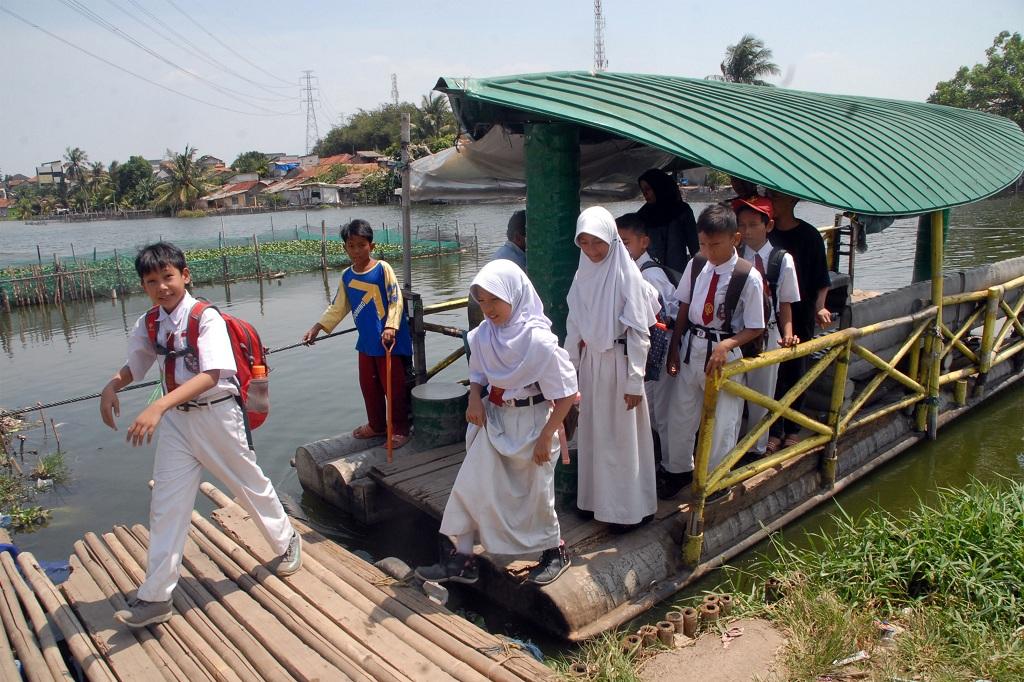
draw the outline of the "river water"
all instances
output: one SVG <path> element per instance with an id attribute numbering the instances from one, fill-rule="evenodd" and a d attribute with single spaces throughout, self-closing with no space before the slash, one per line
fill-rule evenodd
<path id="1" fill-rule="evenodd" d="M 433 558 L 435 526 L 415 513 L 379 528 L 363 528 L 303 494 L 289 461 L 297 445 L 350 430 L 366 420 L 357 383 L 353 339 L 342 337 L 272 356 L 272 417 L 254 436 L 260 463 L 281 492 L 295 503 L 292 508 L 346 546 L 382 557 L 399 551 L 422 560 Z M 73 542 L 88 531 L 105 532 L 115 524 L 147 523 L 153 447 L 129 448 L 123 431 L 145 404 L 150 390 L 144 389 L 121 396 L 120 433 L 101 425 L 96 399 L 53 408 L 45 416 L 56 421 L 72 476 L 69 485 L 41 495 L 38 502 L 54 510 L 47 528 L 15 537 L 18 544 L 43 559 L 60 560 L 71 554 Z M 0 313 L 0 407 L 12 408 L 97 392 L 123 360 L 126 333 L 150 304 L 142 295 L 121 299 Z M 1018 387 L 944 429 L 938 443 L 918 446 L 838 496 L 838 502 L 855 513 L 877 503 L 889 509 L 905 509 L 930 496 L 937 487 L 963 484 L 971 476 L 995 483 L 1002 477 L 1024 479 L 1024 392 Z M 0 263 L 36 258 L 36 250 L 70 256 L 73 243 L 78 255 L 117 250 L 130 253 L 133 247 L 162 237 L 184 243 L 215 240 L 219 231 L 238 237 L 275 230 L 303 229 L 324 219 L 331 230 L 351 218 L 364 217 L 375 225 L 400 223 L 399 210 L 389 206 L 300 212 L 199 219 L 160 219 L 29 226 L 0 221 Z M 224 309 L 254 323 L 271 349 L 296 342 L 321 313 L 336 287 L 339 273 L 332 270 L 326 281 L 320 273 L 295 274 L 261 286 L 256 282 L 200 287 L 194 293 L 224 305 Z M 415 206 L 413 224 L 460 223 L 463 234 L 476 234 L 480 249 L 461 254 L 413 260 L 414 285 L 428 303 L 466 295 L 467 285 L 488 254 L 504 241 L 504 226 L 509 214 L 523 205 Z M 1024 196 L 989 200 L 953 211 L 945 268 L 965 267 L 1024 254 Z M 883 234 L 870 236 L 868 252 L 857 257 L 857 288 L 883 291 L 906 285 L 911 279 L 916 220 L 901 220 Z M 796 213 L 816 225 L 832 224 L 832 210 L 802 203 Z M 459 345 L 458 340 L 431 336 L 427 362 L 434 363 Z M 828 524 L 827 506 L 787 531 L 790 536 Z M 37 428 L 27 432 L 26 450 L 52 451 L 56 445 Z M 464 327 L 464 310 L 438 316 L 437 322 Z M 465 364 L 457 363 L 441 375 L 455 381 L 465 376 Z M 640 207 L 636 202 L 608 204 L 615 215 Z"/>

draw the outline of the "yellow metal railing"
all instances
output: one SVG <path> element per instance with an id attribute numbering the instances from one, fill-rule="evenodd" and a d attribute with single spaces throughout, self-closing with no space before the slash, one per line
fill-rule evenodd
<path id="1" fill-rule="evenodd" d="M 820 469 L 826 486 L 834 485 L 837 468 L 837 442 L 842 435 L 895 412 L 916 406 L 916 428 L 934 438 L 937 427 L 940 388 L 952 384 L 955 403 L 961 406 L 966 400 L 967 379 L 975 378 L 976 391 L 982 391 L 990 369 L 1024 351 L 1024 276 L 984 290 L 942 297 L 941 281 L 932 287 L 937 303 L 915 313 L 857 328 L 847 328 L 789 348 L 773 350 L 754 358 L 737 360 L 725 366 L 719 376 L 707 380 L 695 456 L 694 497 L 683 552 L 684 563 L 693 568 L 699 561 L 703 542 L 704 510 L 707 496 L 824 446 Z M 717 466 L 709 468 L 718 396 L 723 391 L 768 409 L 767 414 L 744 435 Z M 751 371 L 793 359 L 819 354 L 803 377 L 784 395 L 776 399 L 747 387 L 741 377 Z M 812 432 L 807 439 L 740 467 L 735 466 L 777 419 L 788 418 Z M 793 409 L 792 403 L 832 367 L 829 409 L 823 422 Z M 905 328 L 909 334 L 887 360 L 866 347 L 865 340 L 881 332 Z M 851 399 L 845 399 L 849 365 L 854 356 L 862 359 L 874 368 L 874 374 Z M 869 402 L 886 379 L 902 387 L 903 395 L 879 405 Z M 947 326 L 942 316 L 944 307 L 975 304 L 955 330 Z M 981 343 L 973 349 L 964 340 L 978 329 L 981 320 Z"/>

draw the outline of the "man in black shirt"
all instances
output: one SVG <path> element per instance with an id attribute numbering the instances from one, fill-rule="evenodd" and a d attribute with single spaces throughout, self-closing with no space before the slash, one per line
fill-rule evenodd
<path id="1" fill-rule="evenodd" d="M 795 263 L 801 300 L 792 304 L 793 332 L 803 342 L 813 338 L 815 323 L 824 330 L 831 325 L 831 314 L 824 306 L 830 283 L 824 242 L 818 230 L 806 222 L 795 217 L 794 208 L 800 199 L 771 190 L 766 193 L 772 201 L 775 218 L 775 227 L 769 234 L 769 239 L 773 246 L 784 249 L 792 255 Z M 802 357 L 780 364 L 775 397 L 782 397 L 807 371 L 807 357 Z M 768 449 L 771 453 L 782 446 L 795 445 L 800 426 L 791 420 L 781 419 L 772 424 Z M 803 400 L 802 394 L 792 405 L 793 409 L 802 410 Z"/>

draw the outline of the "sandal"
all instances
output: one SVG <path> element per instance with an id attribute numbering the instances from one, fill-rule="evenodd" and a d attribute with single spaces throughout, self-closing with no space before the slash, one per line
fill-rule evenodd
<path id="1" fill-rule="evenodd" d="M 398 449 L 402 447 L 408 443 L 410 435 L 394 434 L 391 439 L 392 449 Z"/>
<path id="2" fill-rule="evenodd" d="M 788 434 L 783 441 L 782 444 L 783 447 L 789 447 L 798 444 L 802 439 L 796 434 Z"/>
<path id="3" fill-rule="evenodd" d="M 770 436 L 767 442 L 766 449 L 766 454 L 772 454 L 778 451 L 781 448 L 783 440 L 776 436 Z"/>
<path id="4" fill-rule="evenodd" d="M 357 439 L 368 439 L 386 436 L 386 432 L 374 432 L 369 424 L 365 424 L 353 430 L 352 436 Z"/>

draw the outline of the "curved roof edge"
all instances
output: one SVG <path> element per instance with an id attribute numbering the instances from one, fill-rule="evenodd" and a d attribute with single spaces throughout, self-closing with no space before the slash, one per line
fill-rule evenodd
<path id="1" fill-rule="evenodd" d="M 916 102 L 827 94 L 652 74 L 553 72 L 480 79 L 442 77 L 434 88 L 449 95 L 456 115 L 467 131 L 495 124 L 564 121 L 661 149 L 698 165 L 709 166 L 756 183 L 812 202 L 869 215 L 910 215 L 957 206 L 989 197 L 1013 183 L 1024 171 L 1024 131 L 1013 121 L 987 113 Z"/>

